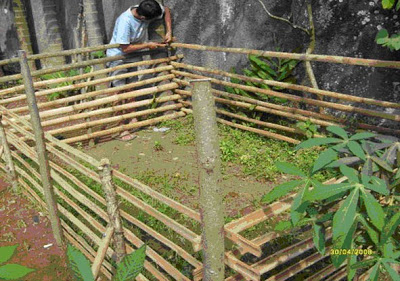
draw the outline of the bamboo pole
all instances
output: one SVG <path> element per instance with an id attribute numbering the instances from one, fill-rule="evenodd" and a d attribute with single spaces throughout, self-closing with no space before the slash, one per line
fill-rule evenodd
<path id="1" fill-rule="evenodd" d="M 84 74 L 77 76 L 53 79 L 44 81 L 34 82 L 34 87 L 39 88 L 54 84 L 59 84 L 65 82 L 70 82 L 91 77 L 98 75 L 107 74 L 114 71 L 127 68 L 140 66 L 151 65 L 181 59 L 184 55 L 178 55 L 171 57 L 153 60 L 148 60 L 136 62 L 115 66 L 116 67 L 107 68 Z M 24 90 L 24 85 L 20 85 L 11 88 L 0 90 L 0 96 L 17 93 Z M 14 99 L 10 98 L 6 100 L 0 102 L 4 102 L 11 101 L 9 102 L 20 100 L 15 98 L 21 98 L 16 96 Z"/>
<path id="2" fill-rule="evenodd" d="M 349 57 L 337 56 L 326 55 L 304 54 L 291 53 L 257 50 L 241 48 L 229 48 L 210 46 L 198 45 L 194 44 L 176 43 L 170 43 L 171 47 L 180 48 L 184 48 L 196 50 L 206 51 L 223 52 L 262 56 L 269 57 L 274 57 L 286 59 L 291 59 L 307 61 L 313 61 L 334 63 L 363 66 L 376 67 L 395 68 L 400 69 L 400 61 L 390 61 L 370 59 L 353 58 Z"/>
<path id="3" fill-rule="evenodd" d="M 249 127 L 231 122 L 228 121 L 221 118 L 217 118 L 217 121 L 223 124 L 236 128 L 248 131 L 271 138 L 279 140 L 288 142 L 293 144 L 297 144 L 301 142 L 297 140 L 289 137 L 267 131 Z M 190 109 L 184 108 L 181 110 L 187 113 L 192 113 L 194 112 Z M 181 102 L 184 103 L 186 102 Z"/>
<path id="4" fill-rule="evenodd" d="M 40 119 L 33 88 L 32 79 L 26 57 L 26 53 L 23 51 L 19 51 L 20 64 L 26 91 L 26 93 L 30 110 L 32 125 L 34 131 L 41 175 L 44 193 L 49 213 L 49 217 L 56 242 L 59 246 L 63 246 L 63 236 L 59 218 L 57 214 L 57 207 L 56 198 L 55 198 L 50 176 L 50 169 L 45 146 L 44 134 L 41 125 Z"/>
<path id="5" fill-rule="evenodd" d="M 220 157 L 218 135 L 218 130 L 216 118 L 214 99 L 211 93 L 211 80 L 192 80 L 193 92 L 193 102 L 196 139 L 198 158 L 198 164 L 200 168 L 199 181 L 200 179 L 200 210 L 202 221 L 202 236 L 204 272 L 203 275 L 205 281 L 220 281 L 224 280 L 224 221 L 223 192 L 218 184 L 220 180 Z"/>
<path id="6" fill-rule="evenodd" d="M 78 124 L 70 126 L 52 130 L 48 131 L 48 133 L 54 135 L 64 133 L 81 129 L 87 129 L 99 125 L 104 125 L 109 123 L 120 122 L 129 119 L 147 115 L 150 114 L 179 109 L 182 107 L 182 104 L 176 104 L 160 107 L 153 109 L 148 109 L 121 115 L 111 117 Z M 168 99 L 171 100 L 176 100 L 180 98 L 180 95 L 175 95 L 174 99 Z"/>
<path id="7" fill-rule="evenodd" d="M 212 92 L 218 96 L 226 97 L 262 106 L 273 109 L 280 110 L 291 113 L 323 119 L 336 122 L 340 122 L 339 118 L 328 115 L 300 109 L 287 106 L 284 106 L 255 99 L 246 97 L 239 95 L 226 92 L 218 90 L 212 89 Z M 188 86 L 188 82 L 183 80 L 177 79 L 176 78 L 172 80 L 179 83 L 183 85 Z M 187 93 L 191 93 L 188 90 Z M 176 91 L 181 91 L 180 89 Z"/>
<path id="8" fill-rule="evenodd" d="M 87 140 L 93 138 L 100 137 L 116 133 L 119 133 L 126 130 L 130 130 L 136 128 L 138 128 L 155 124 L 164 121 L 184 116 L 185 114 L 181 112 L 177 112 L 177 113 L 170 114 L 163 116 L 133 123 L 122 125 L 118 127 L 100 131 L 92 133 L 93 134 L 87 134 L 62 140 L 65 143 L 70 143 Z"/>
<path id="9" fill-rule="evenodd" d="M 126 251 L 124 232 L 122 225 L 119 208 L 119 204 L 117 200 L 117 196 L 114 185 L 112 179 L 112 172 L 109 159 L 103 158 L 100 162 L 99 170 L 99 174 L 102 184 L 102 186 L 106 201 L 107 205 L 107 211 L 110 221 L 110 226 L 114 228 L 115 230 L 113 237 L 115 248 L 116 258 L 116 262 L 120 263 L 127 252 Z"/>
<path id="10" fill-rule="evenodd" d="M 271 86 L 280 87 L 293 90 L 311 93 L 312 94 L 334 98 L 352 102 L 357 102 L 365 104 L 377 105 L 379 106 L 391 108 L 400 108 L 400 103 L 390 102 L 386 101 L 382 101 L 369 98 L 359 97 L 341 93 L 323 90 L 306 86 L 287 83 L 270 80 L 266 80 L 258 78 L 250 77 L 245 76 L 220 70 L 213 69 L 180 63 L 175 62 L 171 61 L 170 64 L 178 68 L 183 68 L 196 71 L 228 77 L 239 79 L 243 81 L 255 82 L 256 83 L 262 83 Z"/>
<path id="11" fill-rule="evenodd" d="M 58 67 L 42 69 L 42 70 L 33 71 L 32 74 L 34 77 L 52 73 L 61 71 L 65 71 L 70 70 L 76 68 L 80 68 L 92 65 L 102 64 L 113 61 L 118 60 L 134 57 L 147 55 L 152 53 L 155 51 L 143 51 L 139 52 L 136 52 L 132 54 L 102 58 L 98 59 L 94 59 L 72 64 L 64 65 Z M 8 82 L 13 80 L 17 80 L 22 78 L 21 74 L 14 74 L 16 75 L 11 75 L 0 77 L 0 83 Z"/>
<path id="12" fill-rule="evenodd" d="M 97 279 L 100 269 L 105 258 L 106 253 L 108 248 L 111 241 L 111 237 L 113 236 L 114 232 L 114 228 L 112 227 L 108 227 L 105 233 L 105 235 L 99 248 L 91 268 L 95 280 Z"/>
<path id="13" fill-rule="evenodd" d="M 60 56 L 66 56 L 97 51 L 106 50 L 106 49 L 119 47 L 119 44 L 109 44 L 107 45 L 103 45 L 90 47 L 80 48 L 70 50 L 66 50 L 55 53 L 44 53 L 40 54 L 28 55 L 27 58 L 29 60 L 34 60 L 48 58 Z M 18 58 L 11 58 L 13 59 L 0 60 L 0 65 L 4 65 L 12 63 L 15 63 L 19 62 Z"/>
<path id="14" fill-rule="evenodd" d="M 53 101 L 41 103 L 38 104 L 38 108 L 41 109 L 48 107 L 62 106 L 69 102 L 73 102 L 87 99 L 95 97 L 101 94 L 116 93 L 118 90 L 115 88 L 107 88 L 109 89 L 100 90 L 82 94 L 72 96 L 55 100 Z M 129 84 L 129 89 L 138 87 L 154 83 L 165 80 L 174 78 L 173 73 L 168 75 L 155 77 L 141 81 L 135 82 Z M 11 110 L 12 112 L 17 113 L 23 112 L 27 110 L 29 106 L 24 106 L 12 109 Z M 120 87 L 127 88 L 126 85 Z"/>
<path id="15" fill-rule="evenodd" d="M 6 133 L 2 123 L 2 114 L 0 114 L 0 135 L 2 147 L 4 153 L 6 165 L 6 171 L 9 178 L 10 183 L 11 183 L 13 191 L 16 192 L 18 191 L 18 179 L 15 171 L 15 167 L 13 161 L 9 144 L 8 143 Z"/>
<path id="16" fill-rule="evenodd" d="M 282 98 L 296 102 L 302 102 L 308 104 L 319 106 L 326 107 L 348 112 L 353 112 L 363 114 L 369 116 L 379 117 L 379 118 L 397 121 L 400 121 L 400 115 L 391 114 L 377 111 L 359 108 L 352 106 L 317 100 L 314 100 L 309 98 L 299 97 L 294 95 L 286 94 L 270 90 L 265 89 L 261 89 L 256 87 L 241 85 L 233 83 L 217 80 L 219 79 L 211 79 L 212 83 L 253 92 L 256 93 L 260 93 L 264 94 L 268 96 L 272 96 Z M 175 74 L 197 79 L 203 76 L 201 76 L 180 71 L 172 70 L 171 72 Z"/>
<path id="17" fill-rule="evenodd" d="M 275 113 L 267 112 L 281 116 L 287 116 L 283 113 L 279 113 L 279 111 L 282 111 L 290 113 L 297 113 L 301 115 L 308 116 L 316 117 L 321 119 L 325 119 L 337 123 L 344 124 L 340 126 L 344 126 L 348 124 L 347 119 L 339 118 L 325 114 L 302 110 L 295 108 L 288 107 L 260 101 L 253 99 L 217 90 L 213 89 L 212 92 L 219 96 L 222 96 L 240 100 L 245 101 L 252 104 L 259 105 L 269 108 L 276 109 Z M 364 123 L 358 123 L 354 125 L 361 129 L 374 131 L 387 134 L 400 135 L 400 131 L 393 129 L 384 127 L 380 127 Z M 189 82 L 175 78 L 173 81 L 185 86 L 187 86 Z M 182 95 L 190 96 L 190 91 L 180 90 L 176 89 L 178 90 L 174 91 Z M 324 123 L 327 125 L 319 124 L 323 126 L 338 125 L 333 123 Z M 306 121 L 307 120 L 301 119 L 296 120 Z M 198 77 L 205 77 L 203 76 L 195 76 Z M 252 107 L 246 107 L 250 109 Z M 239 104 L 236 105 L 240 106 Z M 259 109 L 261 108 L 257 107 Z"/>
<path id="18" fill-rule="evenodd" d="M 298 114 L 294 114 L 287 112 L 272 109 L 261 106 L 258 106 L 254 107 L 254 105 L 249 103 L 233 101 L 234 100 L 229 100 L 221 98 L 215 98 L 215 101 L 220 103 L 227 104 L 244 108 L 251 110 L 254 110 L 267 113 L 285 117 L 297 120 L 304 121 L 309 121 L 316 124 L 323 126 L 328 126 L 337 125 L 337 124 L 309 117 L 306 117 L 302 115 Z M 184 95 L 186 91 L 180 90 L 176 90 L 177 93 Z"/>
<path id="19" fill-rule="evenodd" d="M 91 108 L 105 104 L 122 101 L 129 98 L 133 98 L 146 95 L 153 94 L 164 91 L 178 88 L 180 86 L 176 83 L 169 83 L 165 85 L 152 87 L 133 91 L 125 93 L 103 98 L 88 102 L 64 107 L 45 111 L 40 113 L 40 117 L 45 118 L 52 117 L 61 114 L 66 114 L 75 111 L 83 110 L 84 109 Z"/>
<path id="20" fill-rule="evenodd" d="M 42 127 L 53 126 L 62 123 L 73 121 L 90 117 L 97 117 L 101 115 L 115 113 L 125 110 L 144 106 L 152 104 L 153 102 L 160 103 L 166 102 L 172 100 L 176 100 L 174 99 L 178 96 L 174 95 L 169 97 L 160 97 L 155 99 L 149 99 L 133 102 L 128 103 L 120 105 L 108 107 L 77 114 L 65 116 L 54 119 L 47 120 L 42 122 Z"/>

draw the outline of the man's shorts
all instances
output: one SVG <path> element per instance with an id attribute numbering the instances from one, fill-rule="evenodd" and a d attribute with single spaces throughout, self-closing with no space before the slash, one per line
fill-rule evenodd
<path id="1" fill-rule="evenodd" d="M 111 68 L 117 66 L 129 63 L 138 62 L 143 60 L 144 59 L 140 56 L 136 57 L 133 57 L 128 59 L 112 61 L 107 63 L 107 68 Z M 111 83 L 111 87 L 116 87 L 121 86 L 138 81 L 138 76 L 135 76 L 131 77 L 122 79 L 114 80 Z M 138 67 L 128 67 L 130 68 L 125 68 L 116 70 L 109 73 L 110 77 L 127 73 L 132 72 L 138 71 Z"/>

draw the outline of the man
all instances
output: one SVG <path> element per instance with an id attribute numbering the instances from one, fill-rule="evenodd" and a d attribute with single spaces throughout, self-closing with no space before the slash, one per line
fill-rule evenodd
<path id="1" fill-rule="evenodd" d="M 107 57 L 122 55 L 145 49 L 149 49 L 151 50 L 164 47 L 172 41 L 171 16 L 169 8 L 161 5 L 156 0 L 144 0 L 139 5 L 131 7 L 117 18 L 110 44 L 120 44 L 119 48 L 107 49 Z M 148 29 L 149 23 L 155 20 L 163 18 L 164 16 L 166 31 L 165 37 L 163 43 L 151 42 L 144 42 Z M 109 62 L 108 67 L 114 67 L 123 64 L 142 60 L 142 56 Z M 120 86 L 137 81 L 137 76 L 135 76 L 127 79 L 115 80 L 112 83 L 112 87 Z M 134 68 L 122 69 L 110 73 L 111 76 L 119 75 L 129 72 L 137 71 L 137 67 L 132 67 Z M 123 131 L 120 136 L 120 140 L 128 141 L 134 138 L 136 136 L 127 131 Z M 130 123 L 137 122 L 137 118 L 133 118 Z"/>

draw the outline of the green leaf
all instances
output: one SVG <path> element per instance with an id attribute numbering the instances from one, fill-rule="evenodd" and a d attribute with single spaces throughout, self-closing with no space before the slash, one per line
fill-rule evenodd
<path id="1" fill-rule="evenodd" d="M 396 5 L 396 9 L 395 7 L 396 11 L 400 10 L 400 1 L 398 1 Z"/>
<path id="2" fill-rule="evenodd" d="M 389 191 L 385 181 L 384 180 L 374 176 L 373 175 L 370 179 L 369 183 L 364 184 L 364 186 L 368 189 L 372 190 L 378 193 L 385 195 L 389 195 Z"/>
<path id="3" fill-rule="evenodd" d="M 383 226 L 384 226 L 385 214 L 380 204 L 369 192 L 364 192 L 366 191 L 362 190 L 362 195 L 367 212 L 368 215 L 371 220 L 372 224 L 379 230 L 382 230 Z"/>
<path id="4" fill-rule="evenodd" d="M 369 158 L 367 158 L 366 162 L 365 162 L 363 167 L 361 173 L 368 175 L 372 175 L 373 171 L 373 164 L 371 159 Z"/>
<path id="5" fill-rule="evenodd" d="M 313 241 L 316 248 L 321 255 L 324 255 L 325 253 L 325 229 L 323 225 L 322 224 L 314 223 L 313 226 L 314 233 L 313 237 Z"/>
<path id="6" fill-rule="evenodd" d="M 337 153 L 337 152 L 332 149 L 327 149 L 319 155 L 318 159 L 315 162 L 312 171 L 312 173 L 314 173 L 319 170 L 321 169 L 336 159 L 338 154 Z"/>
<path id="7" fill-rule="evenodd" d="M 344 176 L 346 176 L 349 181 L 349 182 L 358 183 L 359 183 L 359 175 L 357 171 L 351 168 L 350 168 L 345 165 L 342 165 L 339 167 L 341 172 Z"/>
<path id="8" fill-rule="evenodd" d="M 329 144 L 342 142 L 342 140 L 337 138 L 311 138 L 313 139 L 309 139 L 297 145 L 295 149 L 297 150 L 301 148 L 309 148 L 315 146 L 317 146 Z"/>
<path id="9" fill-rule="evenodd" d="M 5 264 L 7 265 L 0 266 L 0 279 L 11 280 L 17 280 L 21 278 L 34 271 L 35 270 L 24 266 L 16 264 Z"/>
<path id="10" fill-rule="evenodd" d="M 338 238 L 333 240 L 333 248 L 336 249 L 352 249 L 353 241 L 353 236 L 355 232 L 357 224 L 358 223 L 354 223 L 352 224 L 351 224 L 348 232 L 343 236 L 338 237 Z M 348 255 L 333 255 L 332 257 L 331 255 L 332 263 L 333 263 L 335 267 L 339 267 L 346 259 Z"/>
<path id="11" fill-rule="evenodd" d="M 377 259 L 376 256 L 375 258 L 364 260 L 356 263 L 351 266 L 352 269 L 355 269 L 367 267 L 371 267 L 371 265 L 376 263 Z"/>
<path id="12" fill-rule="evenodd" d="M 364 160 L 366 159 L 366 156 L 360 144 L 354 141 L 350 141 L 347 145 L 350 151 L 356 156 Z"/>
<path id="13" fill-rule="evenodd" d="M 382 262 L 378 261 L 372 268 L 371 272 L 370 273 L 369 280 L 373 281 L 377 281 L 379 276 L 379 271 L 380 263 Z"/>
<path id="14" fill-rule="evenodd" d="M 346 191 L 353 187 L 353 185 L 349 184 L 342 183 L 338 184 L 324 185 L 322 184 L 314 186 L 314 189 L 307 193 L 306 199 L 311 201 L 318 200 L 323 200 L 335 195 Z"/>
<path id="15" fill-rule="evenodd" d="M 388 31 L 385 29 L 381 29 L 377 34 L 375 39 L 378 44 L 384 44 L 386 41 L 389 35 Z"/>
<path id="16" fill-rule="evenodd" d="M 358 133 L 350 137 L 351 142 L 352 141 L 365 139 L 370 138 L 376 136 L 376 134 L 367 132 L 361 132 L 363 133 Z"/>
<path id="17" fill-rule="evenodd" d="M 293 225 L 297 225 L 308 204 L 308 202 L 303 202 L 304 198 L 304 196 L 309 187 L 311 182 L 308 180 L 309 181 L 305 182 L 305 186 L 302 188 L 300 190 L 294 199 L 291 208 L 291 217 Z"/>
<path id="18" fill-rule="evenodd" d="M 249 59 L 252 64 L 257 67 L 267 72 L 274 77 L 278 76 L 277 75 L 277 73 L 265 62 L 260 59 L 256 56 L 252 55 L 249 55 Z"/>
<path id="19" fill-rule="evenodd" d="M 293 165 L 290 164 L 285 162 L 275 162 L 275 166 L 277 167 L 279 171 L 289 174 L 298 176 L 305 177 L 306 175 L 298 168 Z"/>
<path id="20" fill-rule="evenodd" d="M 400 223 L 400 213 L 397 213 L 391 217 L 390 220 L 386 223 L 382 232 L 381 241 L 381 245 L 385 244 L 388 239 L 393 235 Z"/>
<path id="21" fill-rule="evenodd" d="M 343 203 L 335 214 L 333 220 L 333 240 L 337 240 L 341 237 L 345 237 L 354 223 L 355 219 L 356 211 L 359 198 L 359 189 L 355 188 L 349 195 Z"/>
<path id="22" fill-rule="evenodd" d="M 400 276 L 391 266 L 388 262 L 384 262 L 384 260 L 382 263 L 384 267 L 389 274 L 392 280 L 395 281 L 400 281 Z"/>
<path id="23" fill-rule="evenodd" d="M 143 246 L 123 258 L 120 264 L 117 265 L 117 269 L 115 277 L 115 281 L 125 281 L 132 280 L 142 271 L 146 255 L 146 245 L 143 245 Z"/>
<path id="24" fill-rule="evenodd" d="M 390 172 L 393 172 L 393 170 L 388 163 L 387 163 L 383 160 L 378 158 L 378 157 L 375 156 L 371 156 L 371 159 L 377 164 L 381 167 Z"/>
<path id="25" fill-rule="evenodd" d="M 375 245 L 378 245 L 379 243 L 379 236 L 378 232 L 375 231 L 365 219 L 362 215 L 359 215 L 358 218 L 361 223 L 366 229 L 369 236 Z"/>
<path id="26" fill-rule="evenodd" d="M 356 270 L 351 268 L 351 266 L 355 264 L 357 261 L 357 256 L 355 255 L 349 255 L 347 258 L 347 279 L 348 281 L 352 281 L 357 271 Z"/>
<path id="27" fill-rule="evenodd" d="M 267 194 L 263 196 L 262 201 L 264 203 L 269 203 L 285 195 L 286 195 L 293 189 L 297 186 L 303 183 L 303 181 L 301 180 L 294 180 L 292 181 L 286 182 L 277 186 Z"/>
<path id="28" fill-rule="evenodd" d="M 283 231 L 291 229 L 293 226 L 291 222 L 292 221 L 281 221 L 277 223 L 274 229 L 274 230 L 279 231 Z"/>
<path id="29" fill-rule="evenodd" d="M 15 251 L 18 246 L 18 243 L 17 245 L 9 246 L 0 247 L 0 264 L 7 262 L 13 255 Z"/>
<path id="30" fill-rule="evenodd" d="M 70 265 L 75 277 L 79 280 L 82 281 L 94 281 L 94 277 L 91 270 L 91 266 L 89 261 L 79 250 L 72 246 L 73 245 L 68 244 L 67 249 L 67 256 L 69 261 L 69 265 Z"/>
<path id="31" fill-rule="evenodd" d="M 342 128 L 337 126 L 328 126 L 326 129 L 332 133 L 346 140 L 348 139 L 348 135 L 346 131 Z"/>
<path id="32" fill-rule="evenodd" d="M 385 9 L 391 9 L 394 5 L 396 0 L 382 0 L 382 7 Z"/>

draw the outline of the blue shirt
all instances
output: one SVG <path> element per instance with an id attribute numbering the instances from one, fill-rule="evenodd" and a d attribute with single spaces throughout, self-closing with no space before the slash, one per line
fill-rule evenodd
<path id="1" fill-rule="evenodd" d="M 132 13 L 132 9 L 139 7 L 134 5 L 124 12 L 117 18 L 112 37 L 110 44 L 123 44 L 140 43 L 144 42 L 144 41 L 148 26 L 151 21 L 143 21 L 138 19 L 134 17 Z M 108 57 L 113 56 L 122 55 L 126 54 L 119 48 L 111 48 L 113 49 L 108 49 L 106 53 Z M 164 14 L 164 6 L 160 5 L 162 12 L 161 16 L 155 19 L 161 19 Z"/>

